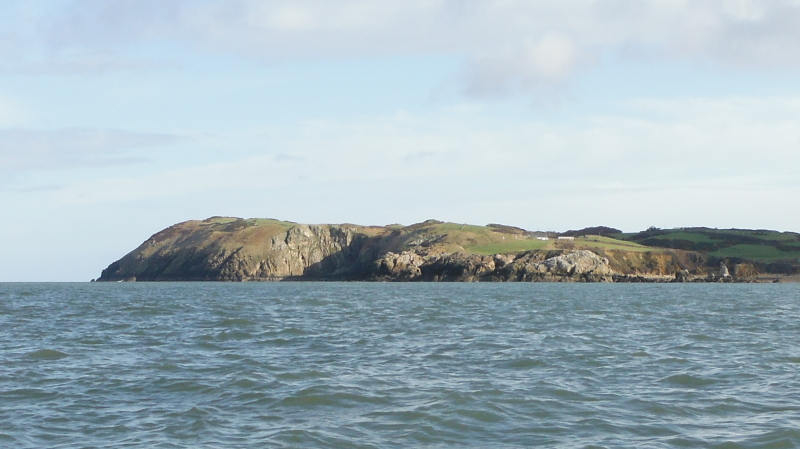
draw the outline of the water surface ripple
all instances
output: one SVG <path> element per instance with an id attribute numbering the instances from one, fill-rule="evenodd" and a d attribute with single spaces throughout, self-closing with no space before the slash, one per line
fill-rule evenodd
<path id="1" fill-rule="evenodd" d="M 414 284 L 344 283 L 268 283 L 254 284 L 179 283 L 115 284 L 0 284 L 0 446 L 22 448 L 99 448 L 296 447 L 300 448 L 521 447 L 598 448 L 605 447 L 800 448 L 800 285 Z"/>

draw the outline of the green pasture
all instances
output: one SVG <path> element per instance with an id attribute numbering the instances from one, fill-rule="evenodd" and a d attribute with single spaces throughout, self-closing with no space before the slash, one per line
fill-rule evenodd
<path id="1" fill-rule="evenodd" d="M 662 251 L 665 249 L 645 246 L 637 243 L 607 237 L 597 236 L 587 236 L 576 238 L 574 242 L 577 246 L 599 248 L 609 250 L 618 250 L 643 252 L 650 251 Z"/>
<path id="2" fill-rule="evenodd" d="M 757 260 L 781 260 L 796 259 L 800 258 L 800 251 L 786 252 L 768 245 L 763 245 L 743 244 L 741 245 L 736 245 L 718 250 L 710 253 L 711 256 L 722 258 L 739 258 Z"/>
<path id="3" fill-rule="evenodd" d="M 800 236 L 794 233 L 762 230 L 740 230 L 732 229 L 730 230 L 715 230 L 714 232 L 722 234 L 727 234 L 739 236 L 746 236 L 768 241 L 787 242 L 796 241 L 800 240 Z"/>
<path id="4" fill-rule="evenodd" d="M 683 240 L 695 243 L 716 243 L 723 240 L 712 238 L 701 232 L 695 232 L 682 230 L 678 230 L 665 235 L 658 235 L 649 238 L 656 240 Z"/>
<path id="5" fill-rule="evenodd" d="M 484 255 L 504 254 L 518 252 L 544 249 L 548 246 L 548 242 L 529 238 L 525 239 L 517 239 L 506 237 L 506 240 L 485 244 L 470 246 L 464 246 L 465 251 L 472 253 Z"/>

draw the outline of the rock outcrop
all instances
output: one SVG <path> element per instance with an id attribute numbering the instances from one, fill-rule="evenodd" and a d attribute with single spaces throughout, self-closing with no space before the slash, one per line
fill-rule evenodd
<path id="1" fill-rule="evenodd" d="M 678 270 L 675 275 L 675 282 L 685 283 L 686 282 L 691 282 L 691 275 L 689 271 L 684 269 L 680 270 Z"/>
<path id="2" fill-rule="evenodd" d="M 547 279 L 591 281 L 610 281 L 614 271 L 610 268 L 608 259 L 587 250 L 579 250 L 549 258 L 541 262 L 523 265 L 525 272 L 525 280 L 543 280 Z"/>
<path id="3" fill-rule="evenodd" d="M 405 251 L 399 254 L 389 252 L 374 262 L 374 275 L 382 278 L 401 281 L 406 281 L 418 279 L 422 276 L 421 266 L 425 265 L 426 261 L 422 256 L 410 251 Z"/>
<path id="4" fill-rule="evenodd" d="M 369 279 L 401 281 L 454 281 L 469 282 L 473 281 L 564 282 L 610 282 L 615 272 L 610 268 L 608 259 L 586 250 L 578 250 L 550 256 L 542 260 L 542 253 L 534 252 L 518 254 L 479 255 L 462 253 L 435 253 L 407 251 L 398 254 L 390 252 L 384 255 L 374 262 L 373 272 L 366 275 Z"/>
<path id="5" fill-rule="evenodd" d="M 753 279 L 757 278 L 758 271 L 753 264 L 747 263 L 739 263 L 734 266 L 734 271 L 733 276 L 738 279 L 744 280 L 747 279 Z"/>

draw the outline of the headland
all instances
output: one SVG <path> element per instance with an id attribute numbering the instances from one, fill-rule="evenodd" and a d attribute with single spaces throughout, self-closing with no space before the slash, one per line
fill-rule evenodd
<path id="1" fill-rule="evenodd" d="M 791 232 L 710 228 L 650 229 L 636 233 L 628 233 L 602 226 L 558 233 L 534 231 L 498 224 L 479 226 L 430 220 L 411 225 L 364 226 L 351 224 L 331 224 L 311 225 L 271 219 L 245 219 L 230 217 L 212 217 L 207 219 L 182 222 L 156 233 L 138 247 L 102 271 L 98 281 L 367 281 L 554 282 L 778 282 L 796 280 L 800 274 L 800 234 Z"/>

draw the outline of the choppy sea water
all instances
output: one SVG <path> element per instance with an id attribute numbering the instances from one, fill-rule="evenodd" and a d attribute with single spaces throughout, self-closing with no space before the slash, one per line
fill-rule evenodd
<path id="1" fill-rule="evenodd" d="M 289 447 L 296 448 L 519 447 L 598 448 L 613 447 L 787 448 L 800 446 L 800 285 L 727 285 L 264 283 L 254 284 L 178 283 L 152 284 L 0 284 L 0 446 L 19 448 L 168 448 Z"/>

